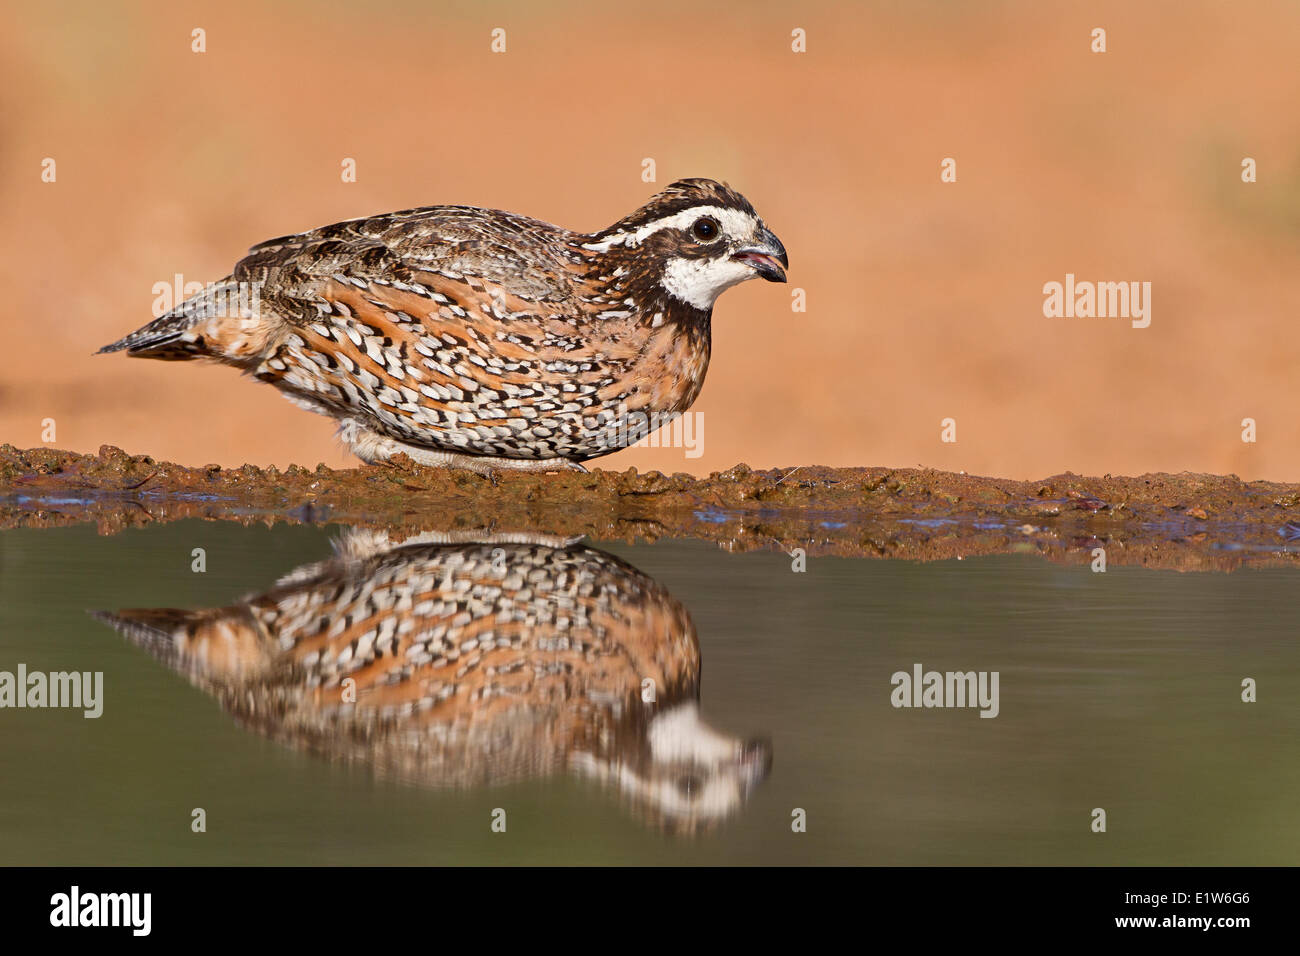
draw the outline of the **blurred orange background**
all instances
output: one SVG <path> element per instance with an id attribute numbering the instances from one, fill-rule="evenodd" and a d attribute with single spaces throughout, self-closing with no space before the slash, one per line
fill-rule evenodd
<path id="1" fill-rule="evenodd" d="M 189 464 L 350 464 L 328 421 L 223 367 L 92 357 L 95 349 L 150 320 L 156 282 L 217 280 L 254 242 L 333 221 L 417 205 L 463 203 L 504 208 L 586 231 L 614 222 L 673 179 L 697 175 L 727 180 L 747 195 L 790 251 L 790 287 L 752 282 L 726 293 L 715 308 L 713 361 L 702 397 L 703 455 L 689 459 L 682 448 L 631 449 L 597 462 L 600 467 L 705 473 L 732 465 L 922 465 L 1025 479 L 1061 472 L 1230 471 L 1247 478 L 1300 479 L 1300 418 L 1295 415 L 1300 311 L 1300 3 L 674 3 L 223 3 L 7 5 L 0 37 L 0 192 L 5 360 L 0 378 L 0 442 L 40 445 L 43 419 L 55 418 L 57 447 L 91 451 L 103 443 Z M 1069 273 L 1083 280 L 1152 282 L 1152 325 L 1136 330 L 1124 319 L 1044 318 L 1042 286 Z M 1241 182 L 1242 158 L 1258 161 L 1258 183 Z M 1107 53 L 1091 53 L 1093 27 L 1107 30 Z M 956 159 L 957 182 L 940 183 L 943 158 Z M 942 419 L 956 419 L 957 442 L 940 442 Z M 343 158 L 356 159 L 358 182 L 341 182 Z M 489 50 L 494 27 L 506 29 L 506 53 Z M 206 30 L 206 53 L 190 52 L 193 28 Z M 1257 420 L 1258 442 L 1240 440 L 1245 417 Z M 791 312 L 792 289 L 806 290 L 807 312 Z M 57 160 L 57 182 L 41 182 L 44 158 Z M 657 183 L 640 180 L 645 157 L 656 160 Z M 806 30 L 807 53 L 791 51 L 793 29 Z"/>

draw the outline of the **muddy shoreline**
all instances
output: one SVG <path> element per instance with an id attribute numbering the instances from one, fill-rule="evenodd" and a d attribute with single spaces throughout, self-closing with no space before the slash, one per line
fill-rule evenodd
<path id="1" fill-rule="evenodd" d="M 0 527 L 50 527 L 93 522 L 104 535 L 156 522 L 193 518 L 260 523 L 336 523 L 385 528 L 396 537 L 415 532 L 489 530 L 616 539 L 696 537 L 735 551 L 803 548 L 808 555 L 933 560 L 992 553 L 1027 552 L 1070 563 L 1092 562 L 1094 548 L 1105 547 L 1108 566 L 1129 564 L 1185 570 L 1232 570 L 1245 564 L 1293 564 L 1300 560 L 1300 542 L 1292 542 L 1289 522 L 1300 522 L 1300 485 L 1188 473 L 1090 477 L 1066 473 L 1035 481 L 1016 481 L 924 469 L 798 467 L 757 472 L 742 464 L 701 479 L 684 474 L 621 472 L 483 475 L 418 466 L 403 458 L 387 465 L 345 469 L 184 466 L 106 446 L 93 456 L 43 447 L 23 450 L 4 444 L 0 449 Z"/>

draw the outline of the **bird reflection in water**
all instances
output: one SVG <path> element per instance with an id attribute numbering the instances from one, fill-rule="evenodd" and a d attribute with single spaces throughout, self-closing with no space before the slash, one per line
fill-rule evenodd
<path id="1" fill-rule="evenodd" d="M 735 813 L 771 766 L 771 746 L 765 740 L 742 740 L 712 729 L 699 718 L 700 656 L 695 629 L 686 609 L 654 580 L 610 554 L 563 539 L 513 535 L 475 535 L 471 541 L 430 533 L 394 545 L 383 532 L 351 531 L 336 542 L 334 557 L 290 572 L 268 591 L 220 609 L 139 609 L 93 613 L 211 694 L 244 725 L 281 742 L 333 759 L 366 763 L 377 773 L 429 786 L 467 788 L 575 773 L 616 791 L 642 816 L 665 830 L 686 833 L 708 828 Z"/>

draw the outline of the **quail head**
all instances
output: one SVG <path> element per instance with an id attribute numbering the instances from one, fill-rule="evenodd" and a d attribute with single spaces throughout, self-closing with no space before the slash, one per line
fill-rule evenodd
<path id="1" fill-rule="evenodd" d="M 338 223 L 258 244 L 222 279 L 137 331 L 99 350 L 167 360 L 208 359 L 231 365 L 281 390 L 293 403 L 337 419 L 341 438 L 363 460 L 374 462 L 403 452 L 416 462 L 474 469 L 583 470 L 580 463 L 633 443 L 688 409 L 700 392 L 709 362 L 711 309 L 723 290 L 753 277 L 784 283 L 787 251 L 743 196 L 725 184 L 702 178 L 675 182 L 625 218 L 596 233 L 576 232 L 513 213 L 462 206 L 424 207 Z"/>

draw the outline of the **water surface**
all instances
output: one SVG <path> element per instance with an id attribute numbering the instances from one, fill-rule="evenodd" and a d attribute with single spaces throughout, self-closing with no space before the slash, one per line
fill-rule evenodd
<path id="1" fill-rule="evenodd" d="M 604 689 L 531 706 L 527 734 L 474 704 L 459 718 L 489 733 L 464 745 L 416 713 L 387 735 L 381 752 L 354 733 L 345 744 L 299 702 L 293 734 L 242 686 L 224 699 L 87 612 L 100 609 L 219 609 L 271 591 L 284 575 L 329 559 L 344 528 L 181 521 L 100 537 L 93 527 L 0 531 L 0 671 L 103 671 L 103 716 L 89 720 L 75 710 L 0 709 L 0 863 L 45 864 L 839 863 L 844 864 L 1295 864 L 1300 857 L 1296 619 L 1297 570 L 1264 566 L 1223 574 L 1055 564 L 1033 555 L 1001 555 L 926 563 L 811 557 L 801 574 L 781 552 L 731 554 L 697 541 L 552 543 L 502 551 L 506 567 L 538 572 L 526 604 L 533 638 L 571 610 L 573 575 L 598 575 L 602 633 L 633 651 L 607 657 L 599 674 L 568 658 L 567 686 Z M 977 709 L 894 708 L 890 676 L 919 664 L 926 670 L 999 672 L 999 716 L 980 719 Z M 387 558 L 386 579 L 430 569 L 490 567 L 493 553 L 463 542 Z M 657 713 L 691 713 L 698 697 L 698 723 L 672 732 L 704 752 L 703 764 L 651 760 L 647 726 Z M 610 699 L 626 681 L 609 662 L 630 661 L 630 673 L 656 666 L 661 698 L 653 705 Z M 318 586 L 300 574 L 278 600 Z M 1242 703 L 1242 679 L 1257 681 L 1258 702 Z M 1107 833 L 1091 832 L 1093 808 L 1106 809 Z M 206 811 L 206 833 L 190 831 L 195 807 Z M 206 571 L 192 571 L 194 548 L 205 550 Z M 806 815 L 806 832 L 791 832 L 796 810 Z M 496 810 L 505 810 L 506 832 L 491 829 Z"/>

